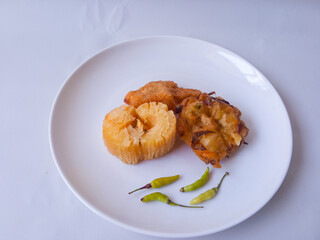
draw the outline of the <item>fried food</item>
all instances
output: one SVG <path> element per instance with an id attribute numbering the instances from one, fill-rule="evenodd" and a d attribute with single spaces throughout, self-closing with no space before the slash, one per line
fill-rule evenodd
<path id="1" fill-rule="evenodd" d="M 168 108 L 165 104 L 152 102 L 150 103 L 144 103 L 137 108 L 123 105 L 113 110 L 106 115 L 103 124 L 103 136 L 104 142 L 111 154 L 113 154 L 127 164 L 136 164 L 144 160 L 156 158 L 161 156 L 168 152 L 173 146 L 175 142 L 176 128 L 176 119 L 173 111 L 168 111 Z"/>
<path id="2" fill-rule="evenodd" d="M 182 102 L 186 98 L 191 97 L 199 97 L 201 91 L 194 89 L 186 89 L 178 87 L 176 83 L 172 81 L 153 81 L 148 83 L 139 89 L 135 91 L 130 91 L 125 97 L 124 102 L 129 105 L 137 107 L 144 103 L 153 102 L 159 102 L 163 103 L 167 105 L 169 109 L 175 111 L 176 106 Z"/>
<path id="3" fill-rule="evenodd" d="M 203 92 L 198 98 L 194 97 L 190 97 L 184 100 L 178 108 L 180 112 L 177 121 L 177 134 L 189 145 L 199 158 L 207 164 L 211 164 L 217 168 L 221 167 L 220 162 L 224 157 L 228 157 L 230 153 L 236 150 L 244 142 L 249 130 L 246 126 L 244 122 L 240 119 L 241 113 L 238 108 L 231 105 L 227 101 L 220 97 L 215 98 Z"/>

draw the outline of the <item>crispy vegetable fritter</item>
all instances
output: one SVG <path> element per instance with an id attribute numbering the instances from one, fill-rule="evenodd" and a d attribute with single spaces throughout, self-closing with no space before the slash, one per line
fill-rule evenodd
<path id="1" fill-rule="evenodd" d="M 192 96 L 198 98 L 201 93 L 201 91 L 194 89 L 186 89 L 178 87 L 176 83 L 172 81 L 153 81 L 148 83 L 139 89 L 135 91 L 131 91 L 126 94 L 124 101 L 125 103 L 132 106 L 137 107 L 144 103 L 155 102 L 160 102 L 166 104 L 170 110 L 175 110 L 176 106 L 180 104 L 184 99 Z"/>
<path id="2" fill-rule="evenodd" d="M 184 100 L 181 105 L 177 109 L 179 114 L 177 122 L 177 133 L 193 150 L 199 158 L 207 164 L 211 164 L 217 168 L 221 167 L 220 162 L 224 157 L 228 157 L 230 153 L 237 149 L 244 142 L 249 130 L 246 126 L 244 122 L 240 119 L 241 113 L 238 108 L 231 105 L 227 101 L 220 97 L 214 97 L 204 93 L 197 97 L 190 97 Z"/>

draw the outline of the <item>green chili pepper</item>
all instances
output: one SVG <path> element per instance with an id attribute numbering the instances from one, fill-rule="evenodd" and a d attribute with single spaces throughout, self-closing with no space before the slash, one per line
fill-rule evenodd
<path id="1" fill-rule="evenodd" d="M 193 183 L 184 187 L 183 187 L 179 190 L 182 192 L 186 192 L 193 191 L 200 188 L 207 182 L 209 175 L 209 168 L 208 166 L 205 172 L 200 179 L 199 179 Z"/>
<path id="2" fill-rule="evenodd" d="M 144 202 L 155 201 L 159 201 L 168 204 L 172 206 L 177 206 L 189 208 L 203 208 L 203 206 L 190 206 L 182 205 L 172 202 L 169 198 L 169 197 L 159 192 L 154 192 L 141 198 L 141 201 Z"/>
<path id="3" fill-rule="evenodd" d="M 181 175 L 177 175 L 169 177 L 164 177 L 155 179 L 150 183 L 149 183 L 142 187 L 128 193 L 130 194 L 136 191 L 144 189 L 155 188 L 159 188 L 163 186 L 167 185 L 177 180 L 180 176 Z"/>
<path id="4" fill-rule="evenodd" d="M 217 193 L 220 187 L 222 182 L 226 175 L 230 175 L 228 174 L 230 173 L 226 172 L 220 181 L 217 187 L 215 187 L 206 191 L 190 201 L 190 203 L 191 205 L 198 204 L 205 201 L 214 198 Z"/>

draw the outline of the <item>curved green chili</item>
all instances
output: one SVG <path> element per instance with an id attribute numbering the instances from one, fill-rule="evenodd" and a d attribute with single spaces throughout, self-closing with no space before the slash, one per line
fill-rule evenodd
<path id="1" fill-rule="evenodd" d="M 158 178 L 154 180 L 151 182 L 151 186 L 154 188 L 159 188 L 163 186 L 167 185 L 179 179 L 180 175 L 174 175 L 176 176 L 166 177 Z"/>
<path id="2" fill-rule="evenodd" d="M 190 203 L 191 205 L 198 204 L 207 200 L 211 199 L 216 196 L 217 193 L 225 176 L 229 175 L 229 172 L 226 172 L 220 181 L 217 187 L 215 187 L 206 191 L 190 201 Z"/>
<path id="3" fill-rule="evenodd" d="M 141 198 L 141 201 L 144 202 L 155 201 L 159 201 L 168 204 L 172 206 L 177 206 L 189 208 L 203 208 L 203 206 L 188 206 L 175 203 L 170 200 L 168 196 L 163 194 L 159 192 L 154 192 Z"/>
<path id="4" fill-rule="evenodd" d="M 139 190 L 153 188 L 159 188 L 169 184 L 179 179 L 180 175 L 174 175 L 176 176 L 164 177 L 155 179 L 150 183 L 149 183 L 142 187 L 128 193 L 130 194 Z"/>
<path id="5" fill-rule="evenodd" d="M 199 179 L 193 183 L 184 187 L 183 187 L 179 190 L 182 192 L 186 192 L 193 191 L 200 188 L 207 182 L 209 175 L 209 168 L 208 166 L 205 172 L 200 179 Z"/>

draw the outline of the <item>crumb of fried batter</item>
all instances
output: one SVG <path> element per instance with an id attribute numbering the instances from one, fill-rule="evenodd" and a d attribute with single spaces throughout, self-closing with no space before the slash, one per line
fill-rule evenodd
<path id="1" fill-rule="evenodd" d="M 220 162 L 224 157 L 228 157 L 230 153 L 236 150 L 244 142 L 249 130 L 241 119 L 241 113 L 239 109 L 233 106 L 227 101 L 220 97 L 213 97 L 203 92 L 198 98 L 194 97 L 189 97 L 182 102 L 180 111 L 177 121 L 177 134 L 189 145 L 199 158 L 207 164 L 211 164 L 217 168 L 221 167 Z"/>
<path id="2" fill-rule="evenodd" d="M 200 97 L 201 91 L 194 89 L 190 89 L 180 88 L 175 82 L 171 81 L 151 81 L 139 89 L 135 91 L 128 92 L 124 99 L 125 103 L 132 106 L 137 107 L 144 103 L 149 102 L 161 102 L 167 105 L 169 109 L 175 111 L 177 105 L 179 105 L 185 98 L 192 97 Z"/>

